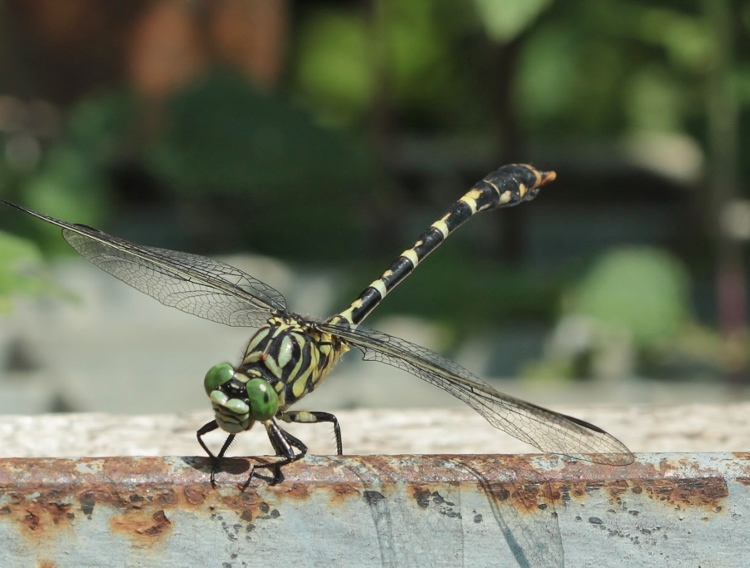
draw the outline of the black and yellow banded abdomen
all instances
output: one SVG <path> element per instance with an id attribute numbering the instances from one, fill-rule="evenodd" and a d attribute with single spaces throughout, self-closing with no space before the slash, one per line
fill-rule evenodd
<path id="1" fill-rule="evenodd" d="M 510 164 L 502 167 L 488 175 L 474 186 L 456 202 L 452 204 L 446 213 L 419 236 L 415 244 L 395 259 L 381 277 L 371 283 L 346 310 L 329 319 L 330 323 L 339 324 L 346 321 L 352 328 L 358 326 L 384 298 L 392 290 L 410 274 L 420 262 L 439 246 L 451 233 L 477 213 L 496 208 L 513 206 L 532 199 L 537 195 L 540 187 L 554 180 L 556 176 L 554 172 L 543 172 L 525 164 Z"/>

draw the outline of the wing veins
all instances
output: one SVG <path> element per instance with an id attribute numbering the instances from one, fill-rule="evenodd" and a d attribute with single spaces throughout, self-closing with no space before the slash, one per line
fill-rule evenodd
<path id="1" fill-rule="evenodd" d="M 84 225 L 72 224 L 3 200 L 6 204 L 60 228 L 66 241 L 85 258 L 101 269 L 129 285 L 167 305 L 197 316 L 231 326 L 252 327 L 262 325 L 273 311 L 286 311 L 284 296 L 272 287 L 232 266 L 206 257 L 161 248 L 138 245 Z"/>
<path id="2" fill-rule="evenodd" d="M 415 375 L 464 401 L 497 428 L 543 451 L 563 454 L 583 460 L 615 465 L 624 465 L 632 462 L 633 456 L 619 440 L 595 426 L 584 421 L 555 412 L 507 395 L 498 391 L 459 365 L 426 348 L 378 331 L 360 327 L 352 330 L 340 325 L 322 324 L 325 329 L 340 336 L 348 343 L 363 351 L 365 360 L 376 360 L 401 369 Z"/>

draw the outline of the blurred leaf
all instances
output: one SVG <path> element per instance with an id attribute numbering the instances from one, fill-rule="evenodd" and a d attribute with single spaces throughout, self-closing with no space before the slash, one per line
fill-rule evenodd
<path id="1" fill-rule="evenodd" d="M 489 37 L 496 42 L 503 43 L 510 41 L 531 25 L 534 20 L 551 4 L 552 0 L 474 0 L 475 5 Z"/>
<path id="2" fill-rule="evenodd" d="M 359 15 L 320 10 L 304 23 L 299 41 L 300 58 L 297 73 L 297 79 L 303 91 L 311 98 L 318 109 L 323 111 L 323 116 L 335 122 L 351 122 L 367 110 L 372 100 L 374 83 L 371 47 L 368 43 L 368 31 L 366 23 Z"/>
<path id="3" fill-rule="evenodd" d="M 53 289 L 49 281 L 44 278 L 42 271 L 43 261 L 38 247 L 29 241 L 4 232 L 0 232 L 0 314 L 9 313 L 12 308 L 12 300 L 15 295 L 24 294 L 33 296 L 40 295 Z"/>
<path id="4" fill-rule="evenodd" d="M 377 171 L 369 149 L 363 142 L 345 133 L 315 124 L 308 113 L 293 107 L 284 100 L 258 91 L 244 77 L 228 73 L 215 73 L 187 87 L 173 97 L 163 118 L 163 134 L 144 147 L 141 154 L 148 172 L 161 185 L 183 194 L 183 203 L 190 202 L 203 209 L 190 231 L 208 231 L 206 242 L 227 244 L 234 237 L 264 254 L 305 257 L 309 254 L 304 245 L 309 243 L 311 227 L 318 227 L 319 255 L 339 258 L 353 254 L 364 232 L 359 217 L 372 197 Z M 337 246 L 325 246 L 326 239 Z M 227 222 L 230 211 L 233 219 Z"/>
<path id="5" fill-rule="evenodd" d="M 90 165 L 106 166 L 120 158 L 137 136 L 133 136 L 131 131 L 139 126 L 138 116 L 139 102 L 130 92 L 122 90 L 110 94 L 90 96 L 80 99 L 70 111 L 67 122 L 68 127 L 66 139 L 76 150 L 85 154 L 85 158 Z"/>
<path id="6" fill-rule="evenodd" d="M 514 87 L 521 112 L 536 120 L 549 120 L 568 109 L 575 99 L 574 80 L 577 60 L 580 47 L 574 32 L 562 26 L 548 26 L 531 38 L 524 51 L 517 81 Z"/>
<path id="7" fill-rule="evenodd" d="M 631 127 L 637 131 L 655 131 L 662 132 L 679 131 L 682 124 L 682 119 L 685 114 L 685 93 L 666 68 L 659 66 L 645 67 L 631 76 L 626 99 L 626 110 L 629 114 Z"/>
<path id="8" fill-rule="evenodd" d="M 660 250 L 643 247 L 639 248 L 626 248 L 607 253 L 598 261 L 573 293 L 566 311 L 589 316 L 612 328 L 623 328 L 628 330 L 637 344 L 642 347 L 649 347 L 660 341 L 677 337 L 689 320 L 688 277 L 682 265 L 671 255 Z"/>
<path id="9" fill-rule="evenodd" d="M 298 199 L 305 195 L 346 197 L 351 184 L 362 187 L 370 184 L 374 169 L 364 146 L 346 138 L 340 133 L 314 125 L 308 115 L 276 98 L 260 93 L 241 77 L 229 74 L 215 74 L 195 84 L 176 95 L 171 105 L 165 134 L 143 153 L 156 176 L 167 180 L 171 186 L 196 194 L 263 196 L 277 196 L 287 204 L 291 195 Z"/>
<path id="10" fill-rule="evenodd" d="M 705 19 L 699 14 L 692 14 L 676 9 L 671 9 L 658 6 L 643 6 L 638 10 L 634 10 L 638 17 L 638 36 L 645 42 L 662 46 L 666 49 L 671 61 L 681 67 L 702 73 L 711 55 L 714 47 L 711 35 L 711 31 Z"/>
<path id="11" fill-rule="evenodd" d="M 382 0 L 370 15 L 366 11 L 336 12 L 329 9 L 321 10 L 303 24 L 295 82 L 305 98 L 323 120 L 337 124 L 363 124 L 369 117 L 374 104 L 379 104 L 398 110 L 400 119 L 407 128 L 426 125 L 467 123 L 486 125 L 486 116 L 477 103 L 477 93 L 470 82 L 471 69 L 463 58 L 467 34 L 475 34 L 476 21 L 474 12 L 452 0 Z"/>
<path id="12" fill-rule="evenodd" d="M 98 169 L 82 154 L 69 145 L 61 145 L 50 152 L 40 172 L 29 178 L 24 187 L 23 202 L 31 208 L 68 221 L 96 226 L 100 224 L 105 208 L 104 191 L 106 184 Z M 36 234 L 42 235 L 45 250 L 66 253 L 71 252 L 70 248 L 60 236 L 60 229 L 31 219 Z"/>
<path id="13" fill-rule="evenodd" d="M 407 2 L 393 0 L 384 3 L 386 22 L 383 37 L 389 70 L 388 87 L 392 88 L 394 98 L 398 101 L 412 101 L 416 104 L 429 105 L 433 96 L 445 97 L 445 91 L 451 89 L 450 78 L 451 56 L 449 39 L 442 35 L 434 0 L 419 0 Z"/>

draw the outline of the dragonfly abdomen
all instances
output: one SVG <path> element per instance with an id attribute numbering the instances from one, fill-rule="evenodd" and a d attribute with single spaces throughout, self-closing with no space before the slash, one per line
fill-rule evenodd
<path id="1" fill-rule="evenodd" d="M 524 164 L 513 164 L 502 167 L 488 175 L 474 186 L 448 209 L 446 213 L 419 236 L 415 244 L 395 259 L 381 277 L 371 283 L 346 310 L 329 319 L 329 323 L 336 324 L 347 323 L 352 327 L 359 325 L 390 291 L 411 274 L 418 264 L 440 245 L 451 233 L 477 213 L 493 208 L 513 206 L 532 199 L 537 195 L 540 187 L 555 179 L 555 172 L 543 172 Z"/>

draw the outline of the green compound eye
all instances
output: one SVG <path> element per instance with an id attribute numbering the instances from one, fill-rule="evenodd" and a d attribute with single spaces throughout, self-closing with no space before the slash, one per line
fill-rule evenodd
<path id="1" fill-rule="evenodd" d="M 278 395 L 268 382 L 262 379 L 252 379 L 247 383 L 246 388 L 251 410 L 251 416 L 256 420 L 263 421 L 272 418 L 278 410 L 279 404 Z"/>
<path id="2" fill-rule="evenodd" d="M 233 378 L 235 372 L 233 367 L 227 363 L 222 363 L 214 366 L 208 371 L 204 379 L 204 388 L 207 394 L 209 394 Z"/>

